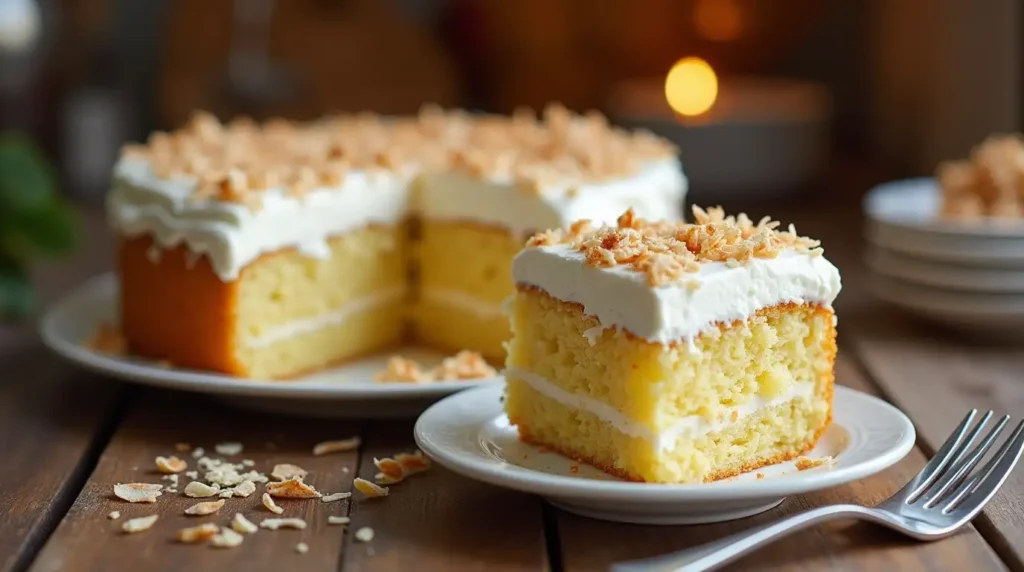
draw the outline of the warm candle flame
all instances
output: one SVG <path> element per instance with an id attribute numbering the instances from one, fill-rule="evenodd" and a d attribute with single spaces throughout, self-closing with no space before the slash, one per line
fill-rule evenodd
<path id="1" fill-rule="evenodd" d="M 665 85 L 665 93 L 669 104 L 675 112 L 685 116 L 696 116 L 707 112 L 715 102 L 718 92 L 718 82 L 716 74 L 708 63 L 701 58 L 693 57 L 687 57 L 676 62 L 668 74 Z"/>

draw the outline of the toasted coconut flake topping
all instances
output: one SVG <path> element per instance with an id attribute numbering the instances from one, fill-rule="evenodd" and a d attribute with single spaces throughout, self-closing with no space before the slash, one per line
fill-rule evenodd
<path id="1" fill-rule="evenodd" d="M 176 537 L 179 542 L 186 543 L 197 543 L 209 539 L 218 533 L 220 529 L 215 523 L 205 523 L 200 525 L 182 529 L 178 531 Z"/>
<path id="2" fill-rule="evenodd" d="M 201 502 L 187 508 L 184 512 L 186 515 L 203 516 L 212 514 L 220 510 L 224 505 L 225 501 L 221 499 L 216 501 L 211 501 Z"/>
<path id="3" fill-rule="evenodd" d="M 401 480 L 405 475 L 404 467 L 397 461 L 395 459 L 387 458 L 380 459 L 374 458 L 373 461 L 375 465 L 381 472 L 383 474 L 394 479 Z"/>
<path id="4" fill-rule="evenodd" d="M 223 125 L 211 114 L 198 111 L 184 127 L 173 133 L 153 133 L 146 145 L 125 146 L 121 155 L 147 160 L 153 173 L 162 178 L 186 176 L 196 181 L 192 199 L 234 202 L 258 208 L 261 192 L 271 187 L 284 189 L 290 195 L 300 198 L 316 186 L 336 187 L 344 182 L 348 170 L 406 172 L 409 167 L 458 170 L 473 177 L 512 179 L 524 192 L 540 194 L 552 188 L 574 191 L 581 182 L 598 182 L 634 175 L 655 160 L 673 158 L 676 150 L 666 141 L 645 132 L 632 133 L 610 126 L 604 117 L 594 112 L 579 116 L 558 105 L 550 105 L 539 120 L 533 111 L 521 112 L 512 117 L 472 116 L 460 111 L 424 110 L 419 118 L 385 119 L 366 114 L 336 117 L 309 124 L 297 124 L 274 118 L 260 125 L 247 119 Z"/>
<path id="5" fill-rule="evenodd" d="M 728 217 L 719 206 L 706 210 L 693 206 L 695 223 L 651 222 L 636 218 L 632 209 L 620 216 L 616 226 L 594 229 L 585 221 L 574 224 L 568 233 L 550 231 L 533 236 L 528 242 L 528 247 L 539 247 L 558 244 L 567 244 L 584 255 L 589 266 L 607 268 L 622 266 L 644 274 L 652 287 L 675 283 L 688 284 L 687 277 L 699 271 L 702 263 L 715 262 L 738 265 L 753 259 L 775 258 L 785 249 L 816 255 L 821 253 L 820 242 L 798 235 L 792 224 L 786 232 L 777 230 L 779 223 L 766 217 L 755 223 L 744 214 Z"/>
<path id="6" fill-rule="evenodd" d="M 351 521 L 350 517 L 344 516 L 336 516 L 330 515 L 332 516 L 328 516 L 328 525 L 342 525 L 349 524 Z"/>
<path id="7" fill-rule="evenodd" d="M 297 518 L 267 518 L 260 522 L 260 527 L 270 530 L 277 530 L 281 528 L 291 528 L 301 530 L 306 528 L 307 524 L 303 519 Z"/>
<path id="8" fill-rule="evenodd" d="M 497 371 L 487 363 L 479 353 L 467 350 L 463 350 L 454 356 L 446 358 L 435 368 L 427 369 L 414 360 L 399 356 L 393 356 L 389 358 L 385 369 L 377 374 L 376 378 L 377 382 L 400 382 L 423 383 L 448 380 L 467 380 L 493 377 L 497 375 Z"/>
<path id="9" fill-rule="evenodd" d="M 154 503 L 161 494 L 163 486 L 158 484 L 140 483 L 114 484 L 114 495 L 121 499 L 133 503 Z"/>
<path id="10" fill-rule="evenodd" d="M 284 511 L 284 509 L 276 504 L 270 494 L 264 493 L 262 496 L 262 504 L 271 512 L 277 514 L 282 514 Z"/>
<path id="11" fill-rule="evenodd" d="M 160 515 L 152 515 L 130 519 L 124 522 L 121 529 L 126 533 L 131 534 L 149 530 L 155 523 L 158 519 Z"/>
<path id="12" fill-rule="evenodd" d="M 244 542 L 244 537 L 237 531 L 226 527 L 222 527 L 219 533 L 211 537 L 210 541 L 212 546 L 218 548 L 232 548 L 240 546 Z"/>
<path id="13" fill-rule="evenodd" d="M 279 482 L 272 482 L 267 484 L 267 493 L 273 497 L 282 498 L 299 498 L 303 499 L 314 498 L 318 498 L 322 495 L 310 485 L 305 483 L 299 478 L 292 478 L 285 481 Z"/>
<path id="14" fill-rule="evenodd" d="M 162 473 L 168 474 L 179 473 L 187 469 L 187 462 L 175 456 L 166 457 L 158 456 L 155 460 L 156 468 Z"/>
<path id="15" fill-rule="evenodd" d="M 295 478 L 302 479 L 309 473 L 301 467 L 291 464 L 278 464 L 274 466 L 270 476 L 279 481 L 283 481 Z"/>
<path id="16" fill-rule="evenodd" d="M 968 159 L 959 161 L 950 161 L 940 164 L 936 174 L 942 193 L 941 216 L 956 219 L 977 219 L 982 217 L 1003 218 L 1024 218 L 1024 137 L 1020 134 L 993 134 L 973 149 Z"/>
<path id="17" fill-rule="evenodd" d="M 317 456 L 341 452 L 347 452 L 357 450 L 362 442 L 358 436 L 345 439 L 321 442 L 314 446 L 313 450 L 313 454 Z"/>
<path id="18" fill-rule="evenodd" d="M 220 491 L 220 487 L 215 484 L 212 486 L 199 481 L 191 481 L 185 488 L 183 492 L 187 496 L 193 498 L 207 498 L 217 495 Z"/>
<path id="19" fill-rule="evenodd" d="M 340 492 L 338 493 L 328 494 L 321 497 L 321 501 L 326 503 L 333 502 L 350 498 L 353 494 L 350 492 Z"/>
<path id="20" fill-rule="evenodd" d="M 355 478 L 352 485 L 360 492 L 370 498 L 372 498 L 388 496 L 390 490 L 386 487 L 382 487 L 374 483 L 361 478 Z"/>
<path id="21" fill-rule="evenodd" d="M 234 531 L 244 534 L 251 534 L 258 531 L 258 527 L 250 521 L 241 513 L 235 513 L 235 514 L 231 522 L 231 526 Z"/>

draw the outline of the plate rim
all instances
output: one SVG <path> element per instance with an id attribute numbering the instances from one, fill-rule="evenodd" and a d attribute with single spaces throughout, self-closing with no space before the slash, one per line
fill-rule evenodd
<path id="1" fill-rule="evenodd" d="M 906 188 L 919 189 L 926 188 L 936 195 L 939 190 L 935 177 L 915 177 L 888 181 L 874 186 L 862 198 L 862 208 L 867 218 L 877 223 L 904 230 L 931 235 L 938 234 L 954 236 L 969 236 L 993 239 L 1024 239 L 1024 221 L 1019 221 L 1002 226 L 996 226 L 988 224 L 974 224 L 936 219 L 917 222 L 898 219 L 887 215 L 876 206 L 882 196 L 904 192 Z"/>
<path id="2" fill-rule="evenodd" d="M 423 399 L 441 397 L 467 389 L 484 386 L 503 384 L 503 376 L 472 381 L 449 381 L 426 384 L 381 384 L 309 383 L 298 380 L 262 380 L 233 377 L 216 373 L 160 367 L 133 360 L 116 358 L 87 349 L 77 340 L 71 340 L 59 332 L 62 320 L 71 319 L 74 308 L 86 301 L 102 299 L 104 304 L 115 304 L 117 281 L 115 272 L 106 272 L 84 281 L 61 295 L 46 307 L 37 323 L 37 329 L 45 346 L 63 358 L 88 370 L 137 384 L 208 394 L 304 400 L 316 399 L 353 400 Z"/>
<path id="3" fill-rule="evenodd" d="M 453 455 L 436 447 L 427 433 L 433 415 L 461 400 L 485 399 L 489 392 L 499 396 L 499 388 L 492 386 L 479 387 L 446 397 L 434 404 L 421 414 L 414 425 L 414 437 L 417 444 L 431 459 L 452 471 L 472 479 L 498 486 L 549 497 L 593 499 L 598 498 L 609 501 L 676 502 L 693 501 L 738 500 L 787 496 L 825 489 L 873 475 L 901 461 L 916 445 L 916 430 L 907 415 L 893 405 L 877 397 L 836 383 L 833 406 L 841 399 L 862 400 L 898 421 L 903 431 L 901 437 L 891 448 L 872 458 L 850 466 L 839 464 L 831 470 L 822 472 L 802 472 L 785 479 L 773 479 L 751 482 L 722 481 L 700 484 L 659 484 L 587 479 L 550 474 L 513 464 L 483 461 L 471 456 Z"/>

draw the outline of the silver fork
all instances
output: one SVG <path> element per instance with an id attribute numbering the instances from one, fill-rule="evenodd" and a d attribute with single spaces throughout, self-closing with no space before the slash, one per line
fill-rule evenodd
<path id="1" fill-rule="evenodd" d="M 973 471 L 993 445 L 1011 418 L 1007 415 L 1002 417 L 977 446 L 969 450 L 993 414 L 990 410 L 971 428 L 977 411 L 971 410 L 930 461 L 911 481 L 889 498 L 874 508 L 843 504 L 819 507 L 776 522 L 753 528 L 708 544 L 668 555 L 647 559 L 613 564 L 611 572 L 695 572 L 713 570 L 789 534 L 812 525 L 842 518 L 854 518 L 878 523 L 919 540 L 937 540 L 953 534 L 977 515 L 1002 485 L 1018 461 L 1024 448 L 1024 421 L 1018 424 L 1012 434 L 979 471 Z"/>

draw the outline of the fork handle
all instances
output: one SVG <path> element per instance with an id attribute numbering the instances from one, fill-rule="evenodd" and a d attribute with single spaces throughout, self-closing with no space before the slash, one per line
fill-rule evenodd
<path id="1" fill-rule="evenodd" d="M 715 569 L 791 533 L 819 523 L 844 518 L 859 518 L 878 522 L 884 519 L 874 511 L 861 506 L 840 504 L 816 508 L 779 521 L 756 527 L 701 546 L 658 557 L 614 564 L 611 569 L 612 572 L 701 572 Z"/>

